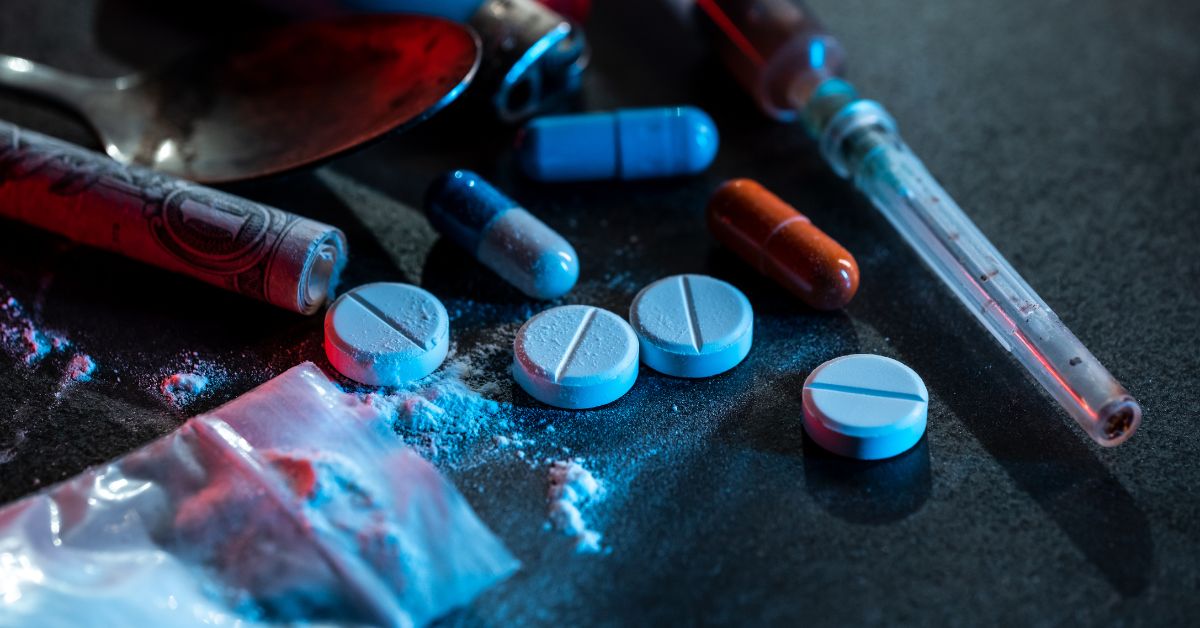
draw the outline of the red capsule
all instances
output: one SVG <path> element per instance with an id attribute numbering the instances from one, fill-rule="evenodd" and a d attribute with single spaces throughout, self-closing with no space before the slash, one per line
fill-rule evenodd
<path id="1" fill-rule="evenodd" d="M 712 195 L 707 208 L 707 221 L 710 232 L 726 247 L 789 290 L 814 309 L 832 310 L 844 307 L 856 293 L 859 281 L 858 266 L 852 255 L 838 243 L 811 223 L 809 219 L 756 182 L 749 179 L 735 179 L 725 183 Z"/>

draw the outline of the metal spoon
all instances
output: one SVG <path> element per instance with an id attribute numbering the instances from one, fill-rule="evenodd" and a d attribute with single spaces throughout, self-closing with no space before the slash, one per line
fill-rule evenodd
<path id="1" fill-rule="evenodd" d="M 479 64 L 480 46 L 474 33 L 453 22 L 429 17 L 370 15 L 294 24 L 261 33 L 231 46 L 188 55 L 159 72 L 104 79 L 76 76 L 20 58 L 0 55 L 0 84 L 44 96 L 71 107 L 90 122 L 109 156 L 121 162 L 138 164 L 203 183 L 234 181 L 276 173 L 322 160 L 423 120 L 453 100 L 468 84 Z"/>

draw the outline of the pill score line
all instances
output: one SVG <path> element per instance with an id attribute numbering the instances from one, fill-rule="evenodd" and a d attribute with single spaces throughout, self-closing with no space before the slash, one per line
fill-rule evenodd
<path id="1" fill-rule="evenodd" d="M 906 400 L 918 402 L 926 402 L 927 400 L 918 395 L 907 393 L 837 384 L 821 382 L 813 382 L 804 387 L 808 389 L 832 391 L 838 392 L 883 398 Z"/>
<path id="2" fill-rule="evenodd" d="M 557 383 L 561 381 L 563 375 L 572 362 L 577 351 L 593 322 L 598 311 L 596 308 L 592 308 L 587 311 L 584 317 L 571 340 L 560 362 L 556 367 L 553 381 Z"/>
<path id="3" fill-rule="evenodd" d="M 687 316 L 688 325 L 694 348 L 697 353 L 701 352 L 703 345 L 698 314 L 689 278 L 685 275 L 680 277 L 680 284 Z"/>
<path id="4" fill-rule="evenodd" d="M 359 294 L 351 292 L 346 296 L 360 305 L 368 312 L 396 331 L 415 346 L 425 350 L 430 349 L 433 342 L 432 338 L 428 343 L 423 342 L 410 330 L 405 327 L 398 321 L 389 316 L 374 304 L 367 300 Z"/>

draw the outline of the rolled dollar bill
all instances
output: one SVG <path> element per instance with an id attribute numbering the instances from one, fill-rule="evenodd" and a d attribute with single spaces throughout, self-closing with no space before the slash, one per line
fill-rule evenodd
<path id="1" fill-rule="evenodd" d="M 15 219 L 90 245 L 117 253 L 303 314 L 316 312 L 331 294 L 346 259 L 345 235 L 337 228 L 141 167 L 121 165 L 107 156 L 0 121 L 0 217 Z"/>

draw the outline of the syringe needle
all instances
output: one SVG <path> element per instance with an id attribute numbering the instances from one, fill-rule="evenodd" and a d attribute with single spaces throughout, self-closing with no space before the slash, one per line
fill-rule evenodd
<path id="1" fill-rule="evenodd" d="M 1073 334 L 979 230 L 902 141 L 889 115 L 875 102 L 854 99 L 823 124 L 822 153 L 837 172 L 852 179 L 974 315 L 993 334 L 1093 438 L 1102 445 L 1113 446 L 1128 438 L 1142 418 L 1138 404 Z M 813 98 L 843 98 L 846 88 L 835 83 L 836 79 L 822 86 Z"/>
<path id="2" fill-rule="evenodd" d="M 837 173 L 850 179 L 886 217 L 983 326 L 1002 344 L 1099 444 L 1113 447 L 1133 434 L 1141 419 L 1141 407 L 1072 333 L 977 228 L 899 137 L 894 120 L 880 104 L 859 98 L 853 86 L 837 77 L 842 64 L 841 49 L 805 9 L 787 0 L 697 0 L 721 32 L 722 52 L 730 67 L 767 113 L 783 121 L 798 118 L 819 142 L 823 156 Z"/>

